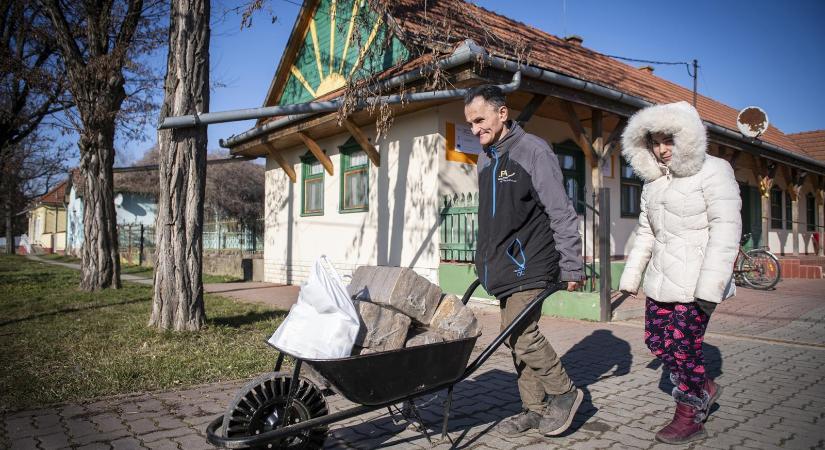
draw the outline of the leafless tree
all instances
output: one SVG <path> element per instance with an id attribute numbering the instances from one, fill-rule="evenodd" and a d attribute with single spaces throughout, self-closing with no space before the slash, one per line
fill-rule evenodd
<path id="1" fill-rule="evenodd" d="M 153 308 L 149 324 L 160 329 L 200 330 L 206 318 L 203 297 L 202 272 L 202 235 L 204 214 L 203 210 L 206 175 L 207 145 L 207 128 L 202 126 L 175 130 L 163 130 L 158 133 L 160 159 L 159 164 L 160 191 L 155 233 L 156 242 Z M 160 118 L 209 112 L 209 76 L 210 0 L 175 0 L 171 9 L 167 70 L 164 86 L 165 94 Z"/>
<path id="2" fill-rule="evenodd" d="M 13 253 L 13 219 L 32 197 L 42 195 L 51 185 L 57 175 L 65 172 L 63 166 L 68 156 L 66 148 L 43 151 L 47 141 L 42 133 L 37 133 L 45 118 L 70 106 L 64 95 L 66 87 L 66 76 L 57 54 L 56 44 L 51 33 L 48 19 L 38 5 L 22 0 L 1 0 L 0 5 L 0 84 L 0 194 L 6 239 L 6 253 Z"/>
<path id="3" fill-rule="evenodd" d="M 159 45 L 163 24 L 157 20 L 157 14 L 163 4 L 163 0 L 38 0 L 49 16 L 56 43 L 68 76 L 68 86 L 78 115 L 69 117 L 79 129 L 80 170 L 84 183 L 84 243 L 81 253 L 82 267 L 81 288 L 90 291 L 111 287 L 120 288 L 120 270 L 113 191 L 112 169 L 114 160 L 114 141 L 119 119 L 124 113 L 144 110 L 151 107 L 144 101 L 145 86 L 140 85 L 131 92 L 127 92 L 127 72 L 137 79 L 149 76 L 137 58 Z M 122 127 L 134 126 L 130 121 L 120 120 Z"/>

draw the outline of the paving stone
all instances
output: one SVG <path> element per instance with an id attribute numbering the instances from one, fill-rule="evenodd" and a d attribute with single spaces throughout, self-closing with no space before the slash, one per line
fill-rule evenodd
<path id="1" fill-rule="evenodd" d="M 168 439 L 162 439 L 151 442 L 143 442 L 143 446 L 151 450 L 178 450 L 179 448 L 178 444 Z"/>
<path id="2" fill-rule="evenodd" d="M 70 444 L 69 439 L 65 432 L 60 432 L 36 437 L 39 442 L 39 447 L 45 450 L 54 449 L 60 449 L 65 447 Z"/>
<path id="3" fill-rule="evenodd" d="M 157 431 L 158 428 L 154 422 L 148 419 L 137 419 L 139 420 L 131 421 L 127 422 L 127 425 L 130 430 L 137 435 L 145 434 L 150 432 Z"/>
<path id="4" fill-rule="evenodd" d="M 206 441 L 205 437 L 196 434 L 184 435 L 186 436 L 177 437 L 172 439 L 173 441 L 178 443 L 182 449 L 191 450 L 209 449 L 210 450 L 214 449 L 214 447 Z"/>
<path id="5" fill-rule="evenodd" d="M 93 443 L 75 447 L 78 450 L 110 450 L 111 446 L 110 445 L 106 443 L 96 442 L 97 443 Z"/>
<path id="6" fill-rule="evenodd" d="M 38 442 L 32 437 L 24 437 L 26 438 L 16 439 L 10 443 L 10 450 L 34 450 L 38 449 Z"/>
<path id="7" fill-rule="evenodd" d="M 102 432 L 106 432 L 118 430 L 126 428 L 119 416 L 112 413 L 106 413 L 89 417 L 89 420 L 96 424 L 98 429 Z"/>
<path id="8" fill-rule="evenodd" d="M 113 450 L 140 450 L 146 448 L 143 447 L 138 439 L 130 437 L 127 438 L 119 439 L 111 442 L 111 446 Z"/>
<path id="9" fill-rule="evenodd" d="M 98 442 L 108 442 L 132 436 L 130 432 L 124 428 L 123 429 L 101 433 L 87 435 L 78 437 L 72 437 L 72 443 L 76 445 L 83 445 Z"/>

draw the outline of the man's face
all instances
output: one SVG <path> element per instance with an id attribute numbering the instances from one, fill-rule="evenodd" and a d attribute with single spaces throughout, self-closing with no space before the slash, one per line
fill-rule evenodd
<path id="1" fill-rule="evenodd" d="M 478 137 L 482 146 L 486 147 L 498 141 L 505 127 L 505 123 L 508 119 L 508 110 L 506 106 L 502 106 L 498 108 L 486 101 L 483 97 L 479 96 L 474 99 L 471 103 L 465 106 L 465 117 L 468 123 L 471 125 L 473 134 Z"/>

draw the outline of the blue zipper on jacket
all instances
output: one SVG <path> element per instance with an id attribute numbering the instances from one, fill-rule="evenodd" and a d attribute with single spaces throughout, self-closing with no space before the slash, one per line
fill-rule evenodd
<path id="1" fill-rule="evenodd" d="M 499 157 L 497 152 L 495 146 L 491 146 L 490 151 L 494 159 L 494 163 L 492 181 L 492 216 L 495 217 L 496 211 L 496 179 L 497 169 L 499 161 Z"/>

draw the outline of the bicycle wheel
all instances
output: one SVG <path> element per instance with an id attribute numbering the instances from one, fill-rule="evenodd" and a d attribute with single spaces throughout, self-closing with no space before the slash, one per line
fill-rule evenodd
<path id="1" fill-rule="evenodd" d="M 767 290 L 773 288 L 778 282 L 781 275 L 781 271 L 778 259 L 774 255 L 767 251 L 760 249 L 754 249 L 747 252 L 743 258 L 740 258 L 737 268 L 746 284 L 755 289 Z"/>

